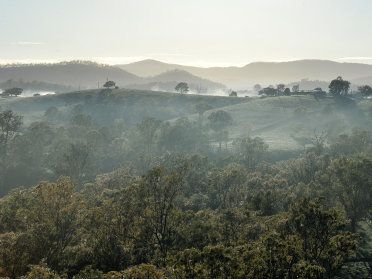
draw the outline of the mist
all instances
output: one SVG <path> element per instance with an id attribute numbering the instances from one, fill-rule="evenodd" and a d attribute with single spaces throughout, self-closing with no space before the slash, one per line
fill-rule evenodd
<path id="1" fill-rule="evenodd" d="M 39 274 L 61 278 L 106 278 L 117 275 L 121 278 L 144 278 L 132 274 L 147 274 L 152 278 L 195 278 L 195 272 L 202 272 L 206 278 L 310 278 L 356 278 L 361 274 L 368 278 L 369 270 L 371 193 L 372 145 L 372 89 L 368 84 L 357 86 L 340 76 L 328 81 L 303 79 L 298 82 L 258 84 L 238 89 L 177 69 L 145 78 L 117 67 L 88 62 L 66 62 L 62 64 L 7 66 L 1 68 L 6 80 L 1 83 L 0 112 L 0 220 L 0 247 L 9 253 L 0 255 L 0 274 L 13 278 L 40 278 Z M 318 269 L 315 277 L 308 277 L 299 266 L 308 265 L 305 258 L 311 258 L 311 265 Z M 276 258 L 294 257 L 293 263 L 272 263 L 273 252 Z M 272 269 L 279 275 L 272 277 Z"/>
<path id="2" fill-rule="evenodd" d="M 372 40 L 370 34 L 372 4 L 367 1 L 299 0 L 205 0 L 201 1 L 159 0 L 82 0 L 76 1 L 0 0 L 0 117 L 0 279 L 347 279 L 372 278 Z"/>

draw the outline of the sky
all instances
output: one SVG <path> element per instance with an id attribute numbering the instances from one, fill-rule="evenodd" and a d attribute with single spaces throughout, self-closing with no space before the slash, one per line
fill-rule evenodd
<path id="1" fill-rule="evenodd" d="M 372 0 L 367 0 L 0 0 L 0 63 L 54 62 L 68 60 L 91 60 L 108 64 L 128 63 L 144 59 L 156 59 L 166 62 L 200 66 L 215 66 L 242 65 L 258 61 L 285 61 L 301 59 L 326 59 L 344 62 L 372 63 Z"/>

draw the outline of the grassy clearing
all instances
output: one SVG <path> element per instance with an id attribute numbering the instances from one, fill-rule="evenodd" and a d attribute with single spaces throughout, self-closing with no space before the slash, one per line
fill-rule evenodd
<path id="1" fill-rule="evenodd" d="M 307 146 L 312 143 L 315 137 L 325 136 L 331 138 L 343 133 L 349 133 L 354 128 L 370 129 L 370 120 L 367 111 L 372 108 L 372 101 L 366 101 L 362 102 L 353 108 L 340 108 L 332 98 L 328 98 L 317 100 L 311 96 L 290 96 L 288 97 L 279 97 L 273 98 L 255 99 L 245 103 L 224 107 L 223 109 L 231 114 L 234 120 L 234 124 L 229 129 L 229 134 L 232 139 L 248 135 L 261 137 L 269 144 L 271 149 L 280 150 L 290 150 L 303 149 Z M 212 112 L 206 112 L 206 117 Z"/>
<path id="2" fill-rule="evenodd" d="M 74 106 L 81 104 L 85 113 L 90 114 L 95 122 L 102 124 L 109 123 L 118 119 L 124 119 L 125 123 L 134 124 L 146 117 L 152 117 L 162 120 L 172 120 L 182 117 L 187 117 L 192 120 L 197 120 L 198 116 L 195 112 L 195 105 L 199 103 L 208 103 L 213 109 L 206 112 L 204 116 L 204 122 L 212 111 L 222 109 L 230 113 L 234 120 L 233 125 L 228 129 L 231 140 L 248 135 L 262 137 L 269 145 L 271 150 L 298 150 L 303 149 L 310 144 L 315 137 L 324 136 L 331 138 L 343 133 L 348 133 L 354 128 L 372 129 L 370 123 L 372 112 L 372 100 L 366 100 L 362 101 L 352 108 L 339 106 L 333 98 L 316 99 L 312 96 L 296 96 L 256 99 L 181 94 L 136 90 L 119 89 L 110 91 L 90 90 L 55 95 L 26 98 L 17 98 L 1 99 L 0 104 L 3 108 L 9 108 L 24 115 L 25 124 L 43 120 L 44 112 L 51 106 L 57 107 L 65 116 L 64 121 L 68 121 L 71 112 Z"/>
<path id="3" fill-rule="evenodd" d="M 114 90 L 88 90 L 54 95 L 24 98 L 16 98 L 0 99 L 0 105 L 5 109 L 11 109 L 25 116 L 25 123 L 28 123 L 42 120 L 45 111 L 52 106 L 56 107 L 61 111 L 67 111 L 76 105 L 83 105 L 85 112 L 91 115 L 94 120 L 98 123 L 104 123 L 113 121 L 116 119 L 123 119 L 129 123 L 135 123 L 139 121 L 144 117 L 154 117 L 161 120 L 167 120 L 179 117 L 187 116 L 195 112 L 195 105 L 199 103 L 207 103 L 213 108 L 218 108 L 240 103 L 247 102 L 248 98 L 236 98 L 216 96 L 195 95 L 187 94 L 183 95 L 174 93 L 123 89 L 116 89 Z"/>

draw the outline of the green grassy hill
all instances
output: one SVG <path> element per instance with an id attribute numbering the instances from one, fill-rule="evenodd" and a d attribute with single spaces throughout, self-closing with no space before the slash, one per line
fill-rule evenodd
<path id="1" fill-rule="evenodd" d="M 234 120 L 233 124 L 229 129 L 229 135 L 231 139 L 237 138 L 249 135 L 262 137 L 266 143 L 268 143 L 271 149 L 282 150 L 288 150 L 301 149 L 313 143 L 316 138 L 325 137 L 331 138 L 358 128 L 370 130 L 372 101 L 366 100 L 355 105 L 343 106 L 338 103 L 332 98 L 316 99 L 312 96 L 291 96 L 287 97 L 281 97 L 258 99 L 252 99 L 248 102 L 227 106 L 222 109 L 230 113 Z M 217 109 L 206 112 L 205 119 L 211 113 Z M 195 118 L 198 116 L 194 115 L 190 118 Z"/>
<path id="2" fill-rule="evenodd" d="M 26 126 L 35 121 L 41 121 L 45 120 L 44 114 L 47 109 L 53 106 L 57 108 L 60 114 L 58 118 L 60 122 L 69 121 L 72 112 L 77 105 L 82 112 L 91 116 L 92 120 L 99 124 L 107 124 L 117 120 L 124 120 L 126 124 L 134 125 L 146 117 L 153 117 L 164 121 L 187 117 L 192 120 L 199 120 L 195 110 L 195 105 L 201 103 L 207 103 L 212 109 L 206 112 L 204 116 L 204 124 L 208 123 L 207 118 L 211 112 L 222 109 L 230 113 L 234 121 L 232 126 L 228 127 L 231 144 L 233 139 L 249 135 L 262 137 L 272 150 L 300 150 L 313 143 L 314 139 L 323 137 L 329 139 L 344 133 L 349 133 L 353 129 L 358 128 L 370 130 L 372 102 L 368 100 L 354 104 L 345 105 L 338 103 L 332 98 L 316 99 L 312 96 L 295 96 L 258 99 L 195 95 L 185 95 L 163 92 L 118 89 L 110 91 L 98 90 L 89 90 L 55 95 L 26 98 L 16 98 L 0 99 L 0 105 L 4 109 L 9 108 L 23 115 Z"/>
<path id="3" fill-rule="evenodd" d="M 213 108 L 219 108 L 231 105 L 247 102 L 248 98 L 239 98 L 185 94 L 185 95 L 164 92 L 122 89 L 116 89 L 114 90 L 88 90 L 54 95 L 24 98 L 0 98 L 0 106 L 4 109 L 8 108 L 24 115 L 25 123 L 42 120 L 45 112 L 50 107 L 55 106 L 61 111 L 68 113 L 74 106 L 81 105 L 84 112 L 92 116 L 93 120 L 100 124 L 122 119 L 129 124 L 134 124 L 146 117 L 153 117 L 162 120 L 168 120 L 174 118 L 183 117 L 195 113 L 195 105 L 199 103 L 207 103 Z"/>

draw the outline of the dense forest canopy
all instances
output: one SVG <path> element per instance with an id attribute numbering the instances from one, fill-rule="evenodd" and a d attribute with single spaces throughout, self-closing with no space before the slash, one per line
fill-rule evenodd
<path id="1" fill-rule="evenodd" d="M 19 99 L 3 99 L 0 115 L 0 195 L 0 277 L 9 278 L 204 278 L 370 278 L 372 273 L 371 213 L 372 207 L 372 104 L 365 93 L 363 99 L 353 100 L 348 94 L 347 82 L 338 77 L 330 85 L 331 93 L 319 92 L 309 94 L 291 90 L 290 96 L 285 96 L 285 85 L 272 89 L 277 93 L 258 98 L 201 96 L 117 89 L 111 84 L 105 89 Z"/>
<path id="2" fill-rule="evenodd" d="M 372 1 L 362 0 L 248 0 L 225 1 L 207 0 L 94 0 L 12 1 L 0 0 L 0 220 L 0 279 L 372 279 L 372 36 Z"/>

